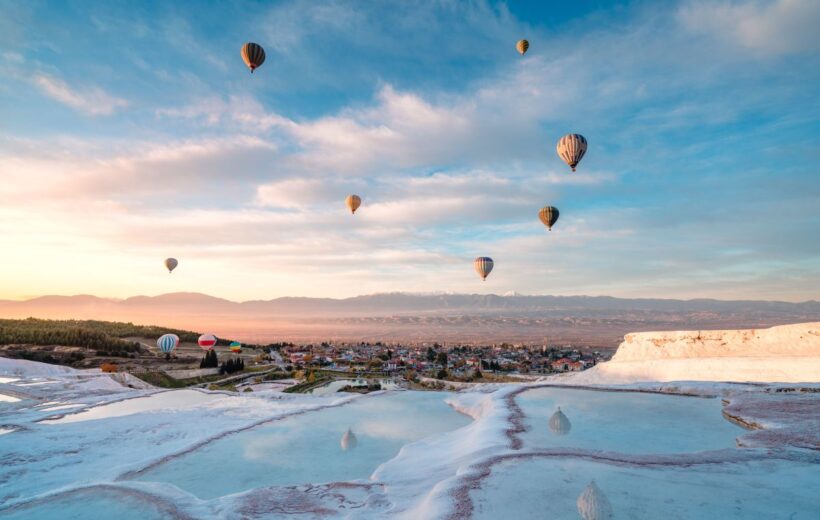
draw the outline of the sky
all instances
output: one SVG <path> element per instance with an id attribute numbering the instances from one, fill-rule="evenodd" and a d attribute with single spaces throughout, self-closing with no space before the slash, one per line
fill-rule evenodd
<path id="1" fill-rule="evenodd" d="M 0 2 L 0 299 L 21 299 L 47 294 L 90 294 L 116 298 L 181 291 L 202 292 L 234 300 L 267 299 L 283 296 L 345 297 L 380 292 L 579 294 L 636 297 L 806 300 L 820 298 L 820 35 L 820 3 L 815 0 L 638 2 L 343 1 L 223 2 Z M 575 174 L 556 156 L 556 141 L 571 132 L 584 134 L 590 148 Z M 239 56 L 245 41 L 259 42 L 268 53 L 265 64 L 251 75 Z M 476 275 L 471 261 L 478 256 L 492 256 L 496 267 L 485 283 Z M 537 219 L 544 205 L 558 206 L 561 218 L 550 233 Z M 353 217 L 343 203 L 349 192 L 361 195 L 364 204 Z M 514 47 L 522 37 L 532 44 L 523 58 Z M 179 267 L 169 276 L 162 260 L 179 258 Z"/>

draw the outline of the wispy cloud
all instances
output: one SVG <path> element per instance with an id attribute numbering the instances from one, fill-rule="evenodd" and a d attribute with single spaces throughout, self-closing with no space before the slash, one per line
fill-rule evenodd
<path id="1" fill-rule="evenodd" d="M 817 52 L 820 48 L 817 25 L 820 20 L 820 3 L 813 0 L 776 0 L 772 1 L 733 2 L 719 1 L 700 1 L 686 4 L 680 8 L 678 15 L 686 28 L 696 33 L 709 35 L 720 42 L 741 47 L 765 55 L 773 55 Z"/>
<path id="2" fill-rule="evenodd" d="M 33 76 L 32 81 L 44 94 L 61 103 L 86 114 L 94 116 L 109 115 L 129 105 L 127 101 L 112 95 L 98 87 L 89 87 L 75 88 L 70 86 L 62 79 L 42 73 L 38 73 Z"/>

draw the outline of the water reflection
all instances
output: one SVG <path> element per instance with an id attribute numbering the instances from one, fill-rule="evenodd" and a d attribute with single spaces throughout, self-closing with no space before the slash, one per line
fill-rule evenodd
<path id="1" fill-rule="evenodd" d="M 313 483 L 367 479 L 378 466 L 396 455 L 403 446 L 429 436 L 453 430 L 469 423 L 469 418 L 453 410 L 445 401 L 449 394 L 433 392 L 390 392 L 354 400 L 348 404 L 292 416 L 215 440 L 179 457 L 171 459 L 140 474 L 138 480 L 170 483 L 205 500 L 264 486 L 285 486 Z M 348 438 L 348 451 L 344 451 L 343 436 L 347 429 L 363 448 L 355 448 Z"/>
<path id="2" fill-rule="evenodd" d="M 613 516 L 612 508 L 610 503 L 606 496 L 597 485 L 594 478 L 580 495 L 577 501 L 578 512 L 583 520 L 602 520 L 611 519 Z"/>
<path id="3" fill-rule="evenodd" d="M 358 441 L 355 435 L 349 427 L 342 437 L 340 442 L 342 450 L 347 451 L 348 449 L 352 449 L 356 448 Z"/>
<path id="4" fill-rule="evenodd" d="M 564 435 L 568 434 L 571 429 L 571 424 L 569 420 L 563 412 L 562 412 L 560 407 L 558 407 L 557 411 L 552 415 L 549 421 L 549 426 L 552 431 L 558 435 Z"/>

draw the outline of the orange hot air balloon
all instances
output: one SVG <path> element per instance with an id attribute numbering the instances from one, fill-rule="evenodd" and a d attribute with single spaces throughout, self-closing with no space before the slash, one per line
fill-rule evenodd
<path id="1" fill-rule="evenodd" d="M 356 210 L 360 207 L 361 203 L 361 199 L 358 195 L 352 194 L 347 196 L 346 201 L 346 206 L 350 209 L 352 214 L 355 214 Z"/>

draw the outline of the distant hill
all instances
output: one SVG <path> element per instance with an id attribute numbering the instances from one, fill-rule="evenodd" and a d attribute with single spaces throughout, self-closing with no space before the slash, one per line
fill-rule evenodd
<path id="1" fill-rule="evenodd" d="M 236 302 L 198 293 L 171 293 L 155 296 L 136 296 L 122 300 L 106 299 L 88 295 L 68 296 L 45 296 L 25 301 L 0 301 L 0 317 L 11 318 L 91 319 L 152 324 L 213 332 L 249 341 L 345 339 L 349 340 L 368 339 L 420 341 L 448 341 L 579 342 L 614 347 L 625 333 L 658 330 L 746 328 L 820 320 L 820 301 L 801 302 L 644 299 L 625 299 L 603 296 L 534 296 L 512 295 L 383 293 L 341 299 L 294 297 Z"/>

